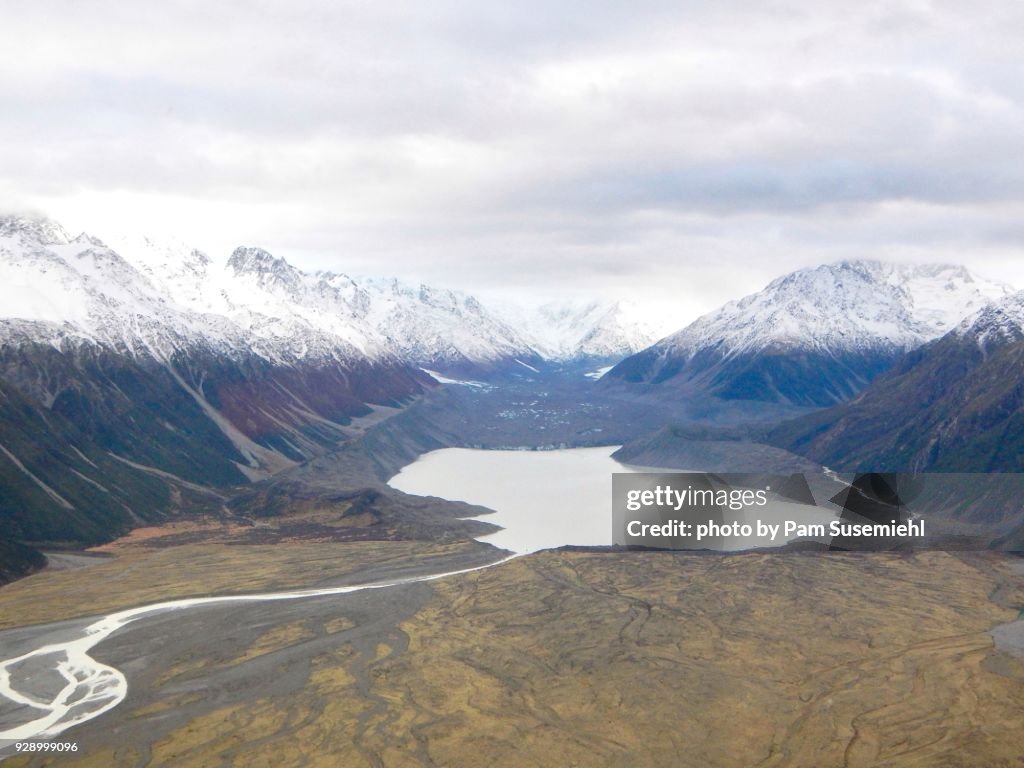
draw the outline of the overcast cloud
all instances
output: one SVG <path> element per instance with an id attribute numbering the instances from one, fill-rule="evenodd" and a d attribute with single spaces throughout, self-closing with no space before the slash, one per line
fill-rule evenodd
<path id="1" fill-rule="evenodd" d="M 61 2 L 7 3 L 0 32 L 0 200 L 5 208 L 35 209 L 95 234 L 175 235 L 223 259 L 237 244 L 261 245 L 301 266 L 410 277 L 477 291 L 539 298 L 585 293 L 640 299 L 686 320 L 795 267 L 851 257 L 964 263 L 982 273 L 1024 288 L 1024 58 L 1020 54 L 1024 7 L 1018 0 L 801 1 L 549 2 L 301 2 Z"/>

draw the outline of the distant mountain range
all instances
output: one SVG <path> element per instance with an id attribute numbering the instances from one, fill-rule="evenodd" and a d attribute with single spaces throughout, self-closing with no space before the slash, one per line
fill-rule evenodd
<path id="1" fill-rule="evenodd" d="M 852 401 L 782 425 L 771 433 L 771 442 L 836 469 L 884 471 L 1024 472 L 1024 291 L 978 311 L 941 338 L 910 353 Z"/>
<path id="2" fill-rule="evenodd" d="M 655 341 L 657 332 L 630 316 L 626 308 L 613 302 L 571 302 L 543 307 L 535 313 L 494 312 L 470 295 L 430 286 L 408 284 L 393 278 L 356 278 L 333 272 L 306 273 L 262 249 L 241 246 L 219 266 L 206 254 L 183 245 L 158 244 L 145 239 L 118 242 L 115 249 L 86 234 L 72 237 L 58 224 L 48 220 L 10 217 L 0 218 L 4 283 L 0 288 L 0 319 L 48 323 L 57 334 L 103 345 L 135 349 L 145 347 L 161 352 L 199 341 L 226 350 L 245 347 L 270 360 L 285 362 L 329 356 L 392 360 L 451 373 L 479 372 L 520 361 L 528 363 L 583 358 L 617 359 Z"/>
<path id="3" fill-rule="evenodd" d="M 748 400 L 824 407 L 849 399 L 908 352 L 948 332 L 967 315 L 1013 291 L 1008 286 L 985 280 L 956 265 L 903 266 L 871 261 L 848 261 L 796 271 L 773 281 L 762 291 L 729 303 L 616 365 L 603 379 L 606 385 L 666 396 L 704 394 L 727 400 Z"/>
<path id="4" fill-rule="evenodd" d="M 182 248 L 176 251 L 147 242 L 121 248 L 127 259 L 174 304 L 215 321 L 226 320 L 254 338 L 271 354 L 292 360 L 332 353 L 423 366 L 451 373 L 488 370 L 518 359 L 537 363 L 540 359 L 527 340 L 469 295 L 423 285 L 412 286 L 395 279 L 358 279 L 331 272 L 306 273 L 262 249 L 246 247 L 236 249 L 224 265 L 216 265 L 203 253 Z"/>
<path id="5" fill-rule="evenodd" d="M 641 351 L 671 330 L 666 324 L 653 322 L 641 312 L 639 307 L 628 301 L 567 301 L 555 303 L 548 303 L 532 308 L 508 305 L 497 307 L 496 311 L 508 320 L 543 358 L 554 361 L 587 360 L 593 362 L 617 362 L 628 355 Z"/>

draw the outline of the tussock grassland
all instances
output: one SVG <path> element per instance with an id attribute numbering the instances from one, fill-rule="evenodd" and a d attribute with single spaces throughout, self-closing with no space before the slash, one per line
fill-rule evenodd
<path id="1" fill-rule="evenodd" d="M 197 714 L 168 732 L 159 730 L 142 710 L 124 713 L 138 723 L 128 740 L 64 762 L 75 765 L 272 766 L 629 766 L 1012 766 L 1024 755 L 1024 664 L 995 651 L 987 629 L 1016 617 L 1021 581 L 995 556 L 831 554 L 705 556 L 662 553 L 547 552 L 519 559 L 499 567 L 432 583 L 430 597 L 411 616 L 370 644 L 345 641 L 350 626 L 342 621 L 336 647 L 309 657 L 308 678 L 299 691 L 195 710 Z M 218 663 L 243 669 L 279 649 L 300 649 L 307 632 L 299 624 L 265 635 Z M 170 689 L 167 706 L 194 706 Z"/>
<path id="2" fill-rule="evenodd" d="M 147 546 L 157 540 L 151 538 L 117 549 L 113 557 L 80 570 L 43 571 L 0 588 L 0 629 L 105 613 L 126 608 L 185 597 L 253 593 L 311 587 L 335 582 L 374 566 L 385 567 L 390 563 L 422 562 L 427 570 L 435 560 L 439 571 L 445 569 L 444 559 L 478 549 L 475 543 L 435 544 L 418 541 L 389 541 L 329 542 L 288 541 L 270 545 L 228 545 L 221 543 L 191 544 L 158 548 Z"/>

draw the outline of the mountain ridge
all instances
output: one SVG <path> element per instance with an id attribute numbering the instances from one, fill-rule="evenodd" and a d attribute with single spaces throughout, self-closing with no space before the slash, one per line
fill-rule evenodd
<path id="1" fill-rule="evenodd" d="M 849 399 L 908 351 L 942 335 L 969 313 L 1010 292 L 1009 286 L 978 278 L 961 266 L 944 264 L 911 266 L 872 261 L 844 261 L 799 270 L 772 280 L 764 290 L 728 303 L 615 366 L 603 379 L 612 386 L 637 386 L 647 391 L 670 389 L 703 391 L 727 400 L 744 399 L 822 407 Z"/>
<path id="2" fill-rule="evenodd" d="M 617 361 L 652 344 L 669 330 L 666 326 L 640 317 L 639 307 L 631 302 L 620 300 L 573 300 L 557 302 L 549 302 L 530 308 L 505 304 L 497 309 L 509 324 L 520 329 L 522 334 L 545 359 L 560 362 L 574 361 L 605 362 Z"/>

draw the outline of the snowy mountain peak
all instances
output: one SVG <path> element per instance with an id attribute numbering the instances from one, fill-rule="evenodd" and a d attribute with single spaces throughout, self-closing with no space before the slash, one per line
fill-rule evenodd
<path id="1" fill-rule="evenodd" d="M 112 248 L 85 234 L 73 239 L 53 221 L 7 216 L 0 231 L 0 310 L 9 320 L 47 323 L 36 332 L 57 345 L 70 336 L 132 353 L 169 355 L 180 349 L 212 346 L 225 355 L 236 349 L 254 353 L 280 364 L 300 359 L 349 358 L 357 354 L 376 360 L 396 360 L 441 371 L 474 374 L 517 362 L 529 365 L 542 361 L 534 339 L 474 297 L 458 291 L 391 278 L 355 278 L 332 272 L 307 273 L 260 247 L 238 247 L 221 266 L 204 253 L 181 242 L 156 242 L 147 238 L 117 238 Z M 648 344 L 655 336 L 629 321 L 618 303 L 579 302 L 541 312 L 542 326 L 554 317 L 558 359 L 620 357 Z M 10 337 L 10 324 L 0 328 L 0 336 Z"/>
<path id="2" fill-rule="evenodd" d="M 638 307 L 627 302 L 586 300 L 547 303 L 531 309 L 514 306 L 503 306 L 502 312 L 509 324 L 521 329 L 522 333 L 543 356 L 555 360 L 570 360 L 580 358 L 611 360 L 619 359 L 645 348 L 668 332 L 670 328 L 657 325 L 644 318 Z"/>
<path id="3" fill-rule="evenodd" d="M 417 292 L 419 301 L 424 304 L 435 307 L 450 312 L 456 312 L 459 306 L 459 297 L 452 291 L 436 289 L 421 283 Z M 465 300 L 463 304 L 465 307 Z"/>
<path id="4" fill-rule="evenodd" d="M 284 259 L 274 256 L 262 248 L 246 247 L 238 247 L 228 259 L 227 266 L 237 276 L 252 276 L 260 286 L 270 289 L 281 289 L 294 296 L 302 292 L 303 274 Z"/>
<path id="5" fill-rule="evenodd" d="M 66 244 L 71 241 L 70 234 L 58 223 L 43 216 L 13 215 L 0 216 L 0 236 L 20 236 L 41 245 L 60 244 Z"/>
<path id="6" fill-rule="evenodd" d="M 1004 344 L 1024 340 L 1024 290 L 1012 294 L 997 302 L 986 306 L 963 321 L 954 331 L 961 337 L 973 338 L 981 349 L 985 351 Z"/>
<path id="7" fill-rule="evenodd" d="M 771 348 L 884 348 L 909 349 L 948 332 L 967 315 L 1012 292 L 1008 286 L 975 276 L 962 266 L 942 264 L 904 265 L 865 260 L 849 261 L 801 269 L 772 281 L 764 290 L 729 303 L 665 340 L 665 345 L 694 354 L 705 347 L 716 346 L 726 353 Z"/>
<path id="8" fill-rule="evenodd" d="M 256 247 L 240 246 L 234 250 L 227 262 L 228 266 L 234 270 L 236 274 L 245 273 L 255 273 L 259 274 L 270 273 L 279 274 L 295 270 L 285 259 L 274 256 L 266 250 Z"/>
<path id="9" fill-rule="evenodd" d="M 189 256 L 190 265 L 201 270 L 205 270 L 212 262 L 212 259 L 205 253 L 197 249 L 191 249 Z"/>
<path id="10" fill-rule="evenodd" d="M 83 232 L 73 238 L 70 242 L 79 245 L 105 249 L 109 247 L 102 241 L 98 238 Z"/>
<path id="11" fill-rule="evenodd" d="M 698 391 L 727 400 L 753 400 L 807 406 L 822 406 L 849 399 L 906 352 L 947 333 L 965 317 L 1010 293 L 1010 287 L 978 277 L 958 265 L 898 265 L 875 261 L 846 261 L 794 271 L 771 282 L 765 289 L 725 305 L 615 367 L 605 376 L 610 382 L 649 385 L 669 384 L 681 390 Z"/>

